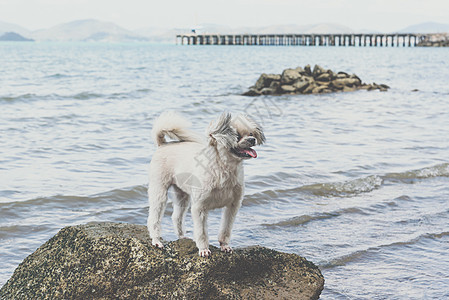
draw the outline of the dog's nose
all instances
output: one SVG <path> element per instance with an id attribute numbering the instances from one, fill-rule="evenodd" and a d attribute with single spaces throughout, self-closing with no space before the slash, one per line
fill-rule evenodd
<path id="1" fill-rule="evenodd" d="M 257 140 L 253 137 L 251 137 L 246 140 L 253 146 L 255 145 L 256 141 Z"/>

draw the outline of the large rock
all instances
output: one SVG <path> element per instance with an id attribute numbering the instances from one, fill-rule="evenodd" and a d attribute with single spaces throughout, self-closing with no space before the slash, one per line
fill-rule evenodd
<path id="1" fill-rule="evenodd" d="M 281 85 L 280 89 L 282 92 L 283 93 L 294 93 L 296 89 L 294 86 L 290 85 Z"/>
<path id="2" fill-rule="evenodd" d="M 326 70 L 320 66 L 319 65 L 315 65 L 312 72 L 313 77 L 316 78 L 322 74 L 325 73 L 327 73 L 327 70 Z"/>
<path id="3" fill-rule="evenodd" d="M 312 76 L 312 72 L 311 67 L 309 64 L 305 66 L 304 69 L 305 75 L 310 76 Z"/>
<path id="4" fill-rule="evenodd" d="M 324 280 L 318 268 L 312 263 L 297 255 L 283 253 L 257 246 L 238 250 L 231 254 L 222 253 L 215 247 L 211 248 L 212 254 L 211 258 L 200 258 L 193 240 L 185 239 L 167 243 L 164 250 L 157 249 L 152 246 L 145 226 L 113 223 L 96 223 L 64 228 L 52 238 L 24 260 L 0 291 L 0 299 L 318 299 L 323 288 Z"/>
<path id="5" fill-rule="evenodd" d="M 307 88 L 310 83 L 308 80 L 302 79 L 298 79 L 293 85 L 293 86 L 297 92 L 301 92 Z"/>
<path id="6" fill-rule="evenodd" d="M 298 70 L 294 69 L 288 69 L 284 70 L 281 76 L 281 82 L 283 85 L 288 84 L 292 84 L 298 79 L 302 76 L 301 75 Z"/>
<path id="7" fill-rule="evenodd" d="M 331 76 L 330 74 L 326 72 L 327 73 L 323 73 L 317 76 L 315 79 L 317 81 L 325 82 L 329 82 L 331 80 Z"/>
<path id="8" fill-rule="evenodd" d="M 256 83 L 254 87 L 256 90 L 260 90 L 267 87 L 270 87 L 270 84 L 274 81 L 280 81 L 281 79 L 281 75 L 277 74 L 267 74 L 263 73 L 259 78 Z"/>

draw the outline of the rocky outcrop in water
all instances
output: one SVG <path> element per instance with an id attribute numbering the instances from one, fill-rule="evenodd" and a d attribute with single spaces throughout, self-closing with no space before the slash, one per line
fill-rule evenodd
<path id="1" fill-rule="evenodd" d="M 295 69 L 286 69 L 280 74 L 262 74 L 259 78 L 254 86 L 250 87 L 249 91 L 245 92 L 243 95 L 248 96 L 271 95 L 294 94 L 313 94 L 337 92 L 346 92 L 364 89 L 369 91 L 374 90 L 387 91 L 389 86 L 382 84 L 379 85 L 375 83 L 369 84 L 365 84 L 356 74 L 350 75 L 344 72 L 335 72 L 331 70 L 325 69 L 316 64 L 312 70 L 310 64 L 303 68 L 299 67 Z"/>
<path id="2" fill-rule="evenodd" d="M 418 47 L 449 47 L 449 39 L 445 40 L 429 41 L 424 41 L 419 43 L 417 46 Z"/>
<path id="3" fill-rule="evenodd" d="M 222 253 L 216 246 L 211 248 L 212 254 L 211 258 L 201 258 L 193 241 L 188 238 L 167 243 L 164 250 L 153 248 L 145 226 L 111 223 L 95 223 L 64 228 L 52 238 L 24 260 L 0 291 L 0 299 L 318 299 L 325 281 L 318 268 L 312 263 L 297 255 L 283 253 L 257 246 L 238 250 L 231 254 Z"/>
<path id="4" fill-rule="evenodd" d="M 425 39 L 420 40 L 416 46 L 419 47 L 449 47 L 449 33 L 434 33 L 436 34 L 431 34 L 426 36 Z"/>

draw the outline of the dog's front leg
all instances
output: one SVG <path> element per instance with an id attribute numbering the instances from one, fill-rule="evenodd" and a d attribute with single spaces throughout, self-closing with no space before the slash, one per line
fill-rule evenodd
<path id="1" fill-rule="evenodd" d="M 240 207 L 240 202 L 238 203 L 234 203 L 230 205 L 223 208 L 220 232 L 218 238 L 220 245 L 222 251 L 228 253 L 232 253 L 232 248 L 229 246 L 231 233 L 234 221 L 237 213 Z"/>
<path id="2" fill-rule="evenodd" d="M 194 225 L 194 238 L 197 246 L 199 250 L 199 255 L 202 257 L 207 257 L 212 253 L 209 249 L 209 243 L 207 229 L 207 221 L 208 211 L 204 210 L 197 206 L 192 206 L 191 213 L 192 211 L 192 217 Z"/>
<path id="3" fill-rule="evenodd" d="M 150 186 L 148 190 L 149 200 L 149 216 L 147 221 L 147 225 L 149 232 L 149 234 L 152 240 L 152 245 L 162 249 L 164 247 L 161 241 L 161 224 L 164 213 L 166 207 L 167 197 L 167 188 L 156 188 L 158 185 L 150 183 Z"/>

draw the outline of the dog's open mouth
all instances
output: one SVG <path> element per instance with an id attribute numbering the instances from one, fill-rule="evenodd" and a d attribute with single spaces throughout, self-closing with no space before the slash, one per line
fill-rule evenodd
<path id="1" fill-rule="evenodd" d="M 244 158 L 257 158 L 257 154 L 255 150 L 251 148 L 241 148 L 237 147 L 232 149 L 233 153 L 238 156 Z"/>

